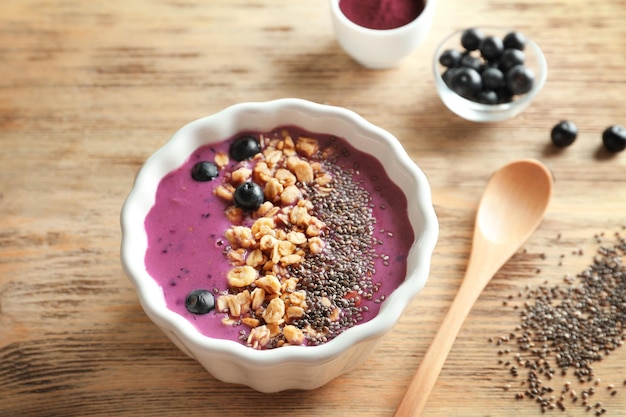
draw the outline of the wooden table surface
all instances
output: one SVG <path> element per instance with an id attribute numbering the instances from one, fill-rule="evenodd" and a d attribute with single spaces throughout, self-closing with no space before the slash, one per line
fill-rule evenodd
<path id="1" fill-rule="evenodd" d="M 516 158 L 536 158 L 547 164 L 557 178 L 552 202 L 540 228 L 491 281 L 463 326 L 422 416 L 543 416 L 536 402 L 514 399 L 524 378 L 511 376 L 491 338 L 509 334 L 519 322 L 519 313 L 502 302 L 530 285 L 560 285 L 566 274 L 575 275 L 589 265 L 603 232 L 605 243 L 626 224 L 626 153 L 611 155 L 601 149 L 601 131 L 610 124 L 626 124 L 626 0 L 438 1 L 433 28 L 426 42 L 397 68 L 375 72 L 360 67 L 341 50 L 333 36 L 327 0 L 115 0 L 103 2 L 67 0 L 4 0 L 0 7 L 0 416 L 246 416 L 391 416 L 459 286 L 468 257 L 475 210 L 486 181 L 497 168 Z M 288 392 L 269 395 L 217 381 L 175 347 L 144 314 L 119 262 L 119 211 L 141 164 L 183 124 L 237 102 L 266 100 L 284 97 L 297 97 L 350 108 L 396 135 L 432 182 L 434 205 L 440 221 L 440 236 L 427 285 L 365 365 L 313 392 Z M 455 29 L 482 24 L 497 24 L 518 28 L 544 48 L 549 65 L 548 83 L 525 113 L 505 122 L 478 124 L 462 120 L 447 110 L 437 97 L 429 65 L 438 40 Z M 566 411 L 546 411 L 547 415 L 590 416 L 605 407 L 607 415 L 626 416 L 626 349 L 619 349 L 594 366 L 600 381 L 595 398 L 603 407 L 590 410 L 569 402 Z M 581 133 L 570 148 L 558 150 L 549 143 L 550 128 L 563 118 L 576 122 Z M 559 389 L 571 376 L 556 377 L 552 383 Z M 616 396 L 602 387 L 610 383 L 618 388 Z"/>

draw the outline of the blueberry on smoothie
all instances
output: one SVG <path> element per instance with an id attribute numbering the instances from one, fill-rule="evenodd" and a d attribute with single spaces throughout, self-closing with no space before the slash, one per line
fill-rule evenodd
<path id="1" fill-rule="evenodd" d="M 185 304 L 188 311 L 194 314 L 205 314 L 213 310 L 215 306 L 215 299 L 213 294 L 209 291 L 201 289 L 197 289 L 190 292 L 186 298 Z"/>
<path id="2" fill-rule="evenodd" d="M 239 137 L 234 140 L 230 146 L 229 151 L 230 157 L 237 161 L 243 161 L 250 158 L 255 155 L 261 151 L 261 147 L 259 141 L 255 137 L 248 135 Z"/>
<path id="3" fill-rule="evenodd" d="M 192 167 L 191 174 L 193 179 L 197 181 L 204 182 L 212 180 L 218 176 L 218 170 L 217 166 L 213 163 L 209 161 L 202 161 L 197 163 Z"/>
<path id="4" fill-rule="evenodd" d="M 250 181 L 248 181 L 239 185 L 236 189 L 234 195 L 234 199 L 235 205 L 245 210 L 257 210 L 264 200 L 264 192 L 260 185 Z"/>

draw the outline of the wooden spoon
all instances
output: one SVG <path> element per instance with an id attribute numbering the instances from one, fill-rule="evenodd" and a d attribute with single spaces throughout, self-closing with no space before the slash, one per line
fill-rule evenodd
<path id="1" fill-rule="evenodd" d="M 467 315 L 483 290 L 494 275 L 531 235 L 542 220 L 552 193 L 553 179 L 551 172 L 540 162 L 533 160 L 519 160 L 505 166 L 495 173 L 489 181 L 480 202 L 476 216 L 472 247 L 465 276 L 453 302 L 438 331 L 408 387 L 404 397 L 394 415 L 396 417 L 420 416 L 448 355 Z"/>

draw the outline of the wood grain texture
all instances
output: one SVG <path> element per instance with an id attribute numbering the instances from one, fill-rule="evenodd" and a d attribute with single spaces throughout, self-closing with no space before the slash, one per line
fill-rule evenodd
<path id="1" fill-rule="evenodd" d="M 0 8 L 0 416 L 216 415 L 375 416 L 392 415 L 457 290 L 466 265 L 476 206 L 488 177 L 503 164 L 516 158 L 537 158 L 548 164 L 556 179 L 554 195 L 545 220 L 523 248 L 500 271 L 481 296 L 464 325 L 427 404 L 423 417 L 498 417 L 542 415 L 535 403 L 513 399 L 520 380 L 511 377 L 490 337 L 508 334 L 520 320 L 516 311 L 502 302 L 528 285 L 561 284 L 564 274 L 576 274 L 589 264 L 598 244 L 594 236 L 604 232 L 606 241 L 626 223 L 626 154 L 609 155 L 601 149 L 600 133 L 609 124 L 626 124 L 626 1 L 541 0 L 442 0 L 437 3 L 435 21 L 429 39 L 398 68 L 382 71 L 364 70 L 345 55 L 333 38 L 327 1 L 237 0 L 181 0 L 84 2 L 72 0 L 5 0 Z M 296 97 L 348 107 L 396 135 L 430 179 L 441 231 L 427 285 L 366 365 L 313 392 L 292 392 L 269 395 L 218 382 L 176 348 L 146 317 L 119 263 L 119 211 L 140 165 L 184 123 L 242 101 L 262 101 L 282 97 Z M 438 39 L 458 28 L 489 23 L 519 28 L 544 49 L 549 65 L 548 83 L 526 112 L 512 120 L 486 125 L 462 121 L 444 108 L 435 91 L 429 64 Z M 597 397 L 612 416 L 626 415 L 626 351 L 620 348 L 595 367 L 602 386 L 612 383 L 621 388 L 615 397 L 600 388 Z M 579 126 L 579 137 L 572 147 L 557 152 L 549 143 L 550 127 L 565 117 Z M 553 415 L 592 416 L 578 405 Z"/>

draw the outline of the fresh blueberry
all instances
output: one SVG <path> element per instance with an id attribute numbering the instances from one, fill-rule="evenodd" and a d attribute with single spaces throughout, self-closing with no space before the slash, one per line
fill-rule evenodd
<path id="1" fill-rule="evenodd" d="M 234 195 L 234 201 L 235 205 L 245 210 L 257 210 L 264 200 L 264 193 L 262 187 L 250 180 L 239 185 L 236 189 Z"/>
<path id="2" fill-rule="evenodd" d="M 527 39 L 523 33 L 516 31 L 514 31 L 509 33 L 504 37 L 503 42 L 505 48 L 511 48 L 520 50 L 524 50 L 527 42 Z"/>
<path id="3" fill-rule="evenodd" d="M 509 89 L 505 86 L 502 87 L 496 90 L 496 92 L 498 96 L 498 103 L 501 104 L 505 103 L 509 103 L 514 100 L 513 99 L 513 95 Z"/>
<path id="4" fill-rule="evenodd" d="M 439 63 L 445 67 L 449 68 L 453 68 L 459 66 L 461 62 L 463 55 L 460 51 L 452 49 L 448 49 L 441 54 L 439 58 Z"/>
<path id="5" fill-rule="evenodd" d="M 454 74 L 458 69 L 459 68 L 448 68 L 441 74 L 442 79 L 447 86 L 451 88 L 451 81 Z"/>
<path id="6" fill-rule="evenodd" d="M 476 99 L 479 103 L 488 104 L 497 104 L 499 99 L 497 94 L 495 91 L 491 90 L 482 90 L 476 94 Z"/>
<path id="7" fill-rule="evenodd" d="M 194 180 L 203 182 L 212 180 L 218 176 L 218 170 L 217 166 L 213 163 L 209 161 L 202 161 L 197 163 L 193 166 L 191 171 L 191 175 Z"/>
<path id="8" fill-rule="evenodd" d="M 559 123 L 552 128 L 551 133 L 551 140 L 554 145 L 558 147 L 566 147 L 572 144 L 575 140 L 577 136 L 578 131 L 577 127 L 574 123 L 570 121 L 564 120 Z"/>
<path id="9" fill-rule="evenodd" d="M 255 155 L 261 151 L 260 143 L 255 137 L 247 135 L 236 138 L 231 144 L 229 149 L 229 153 L 232 158 L 237 161 L 243 161 L 250 158 Z"/>
<path id="10" fill-rule="evenodd" d="M 469 54 L 463 54 L 461 60 L 460 65 L 464 67 L 469 67 L 474 69 L 479 72 L 482 66 L 482 62 L 480 59 Z"/>
<path id="11" fill-rule="evenodd" d="M 498 89 L 504 85 L 504 75 L 500 69 L 496 67 L 487 67 L 481 73 L 483 88 L 494 90 Z"/>
<path id="12" fill-rule="evenodd" d="M 506 85 L 510 92 L 514 95 L 526 94 L 531 90 L 534 84 L 534 74 L 531 69 L 522 65 L 516 65 L 509 70 L 506 74 Z"/>
<path id="13" fill-rule="evenodd" d="M 189 312 L 195 314 L 205 314 L 209 312 L 215 308 L 215 299 L 213 294 L 209 291 L 201 289 L 190 291 L 190 293 L 187 296 L 185 302 L 186 307 Z"/>
<path id="14" fill-rule="evenodd" d="M 502 54 L 504 50 L 504 46 L 502 41 L 499 37 L 493 36 L 487 36 L 481 42 L 479 47 L 482 57 L 487 60 L 491 61 L 499 58 Z"/>
<path id="15" fill-rule="evenodd" d="M 475 69 L 468 67 L 460 67 L 453 73 L 450 83 L 450 88 L 456 93 L 466 98 L 470 99 L 476 95 L 482 88 L 482 82 L 480 74 Z"/>
<path id="16" fill-rule="evenodd" d="M 520 65 L 524 64 L 526 58 L 524 52 L 518 49 L 510 48 L 506 48 L 503 52 L 500 58 L 500 62 L 499 64 L 501 69 L 505 72 L 516 65 Z"/>
<path id="17" fill-rule="evenodd" d="M 613 125 L 606 128 L 603 132 L 602 136 L 603 144 L 607 151 L 614 153 L 620 152 L 626 149 L 626 128 L 620 125 Z"/>
<path id="18" fill-rule="evenodd" d="M 483 32 L 480 29 L 472 28 L 464 30 L 461 36 L 461 44 L 465 49 L 469 51 L 476 50 L 479 48 L 480 44 L 484 38 Z"/>

